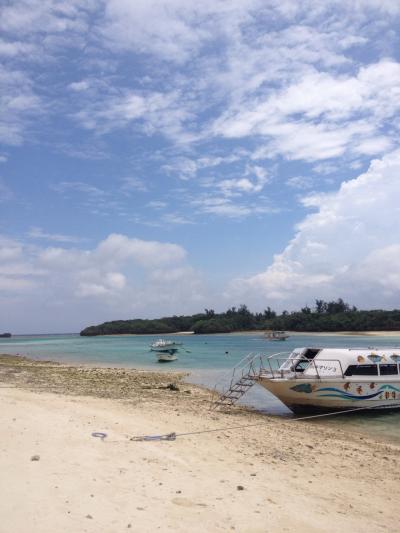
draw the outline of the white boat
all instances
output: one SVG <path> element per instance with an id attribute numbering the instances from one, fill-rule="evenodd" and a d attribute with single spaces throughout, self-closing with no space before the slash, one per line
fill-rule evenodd
<path id="1" fill-rule="evenodd" d="M 290 337 L 285 331 L 267 331 L 264 336 L 267 340 L 274 341 L 283 341 Z"/>
<path id="2" fill-rule="evenodd" d="M 278 354 L 264 358 L 261 369 L 255 377 L 256 382 L 272 393 L 294 412 L 309 410 L 340 410 L 360 408 L 400 408 L 400 348 L 369 349 L 297 348 L 288 356 Z"/>
<path id="3" fill-rule="evenodd" d="M 182 343 L 171 340 L 159 339 L 150 345 L 150 350 L 158 352 L 161 352 L 165 351 L 167 352 L 173 349 L 177 350 L 182 344 Z"/>
<path id="4" fill-rule="evenodd" d="M 156 354 L 157 356 L 158 362 L 162 363 L 167 362 L 171 362 L 177 360 L 178 358 L 175 353 L 176 353 L 177 350 L 171 350 L 168 352 L 161 352 Z"/>

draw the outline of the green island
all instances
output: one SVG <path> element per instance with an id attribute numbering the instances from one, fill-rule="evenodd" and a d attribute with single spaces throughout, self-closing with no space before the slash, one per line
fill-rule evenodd
<path id="1" fill-rule="evenodd" d="M 217 313 L 211 309 L 205 309 L 203 313 L 187 316 L 175 316 L 156 319 L 138 319 L 109 321 L 98 325 L 86 327 L 79 334 L 83 336 L 122 334 L 162 334 L 192 331 L 196 334 L 227 333 L 242 331 L 263 330 L 287 330 L 300 332 L 381 331 L 393 331 L 400 330 L 400 310 L 360 310 L 346 303 L 340 298 L 335 301 L 316 300 L 313 308 L 307 306 L 298 311 L 284 311 L 279 315 L 269 307 L 262 312 L 253 313 L 243 304 L 237 308 L 233 307 L 222 313 Z"/>

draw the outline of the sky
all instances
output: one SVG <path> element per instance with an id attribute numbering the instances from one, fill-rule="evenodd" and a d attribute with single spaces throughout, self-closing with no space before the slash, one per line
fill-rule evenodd
<path id="1" fill-rule="evenodd" d="M 294 309 L 313 304 L 316 298 L 344 300 L 363 309 L 400 307 L 400 63 L 399 44 L 400 2 L 392 0 L 203 0 L 199 3 L 188 0 L 4 0 L 0 2 L 0 330 L 16 333 L 72 332 L 106 320 L 189 314 L 212 308 L 218 312 L 245 303 L 252 311 Z"/>

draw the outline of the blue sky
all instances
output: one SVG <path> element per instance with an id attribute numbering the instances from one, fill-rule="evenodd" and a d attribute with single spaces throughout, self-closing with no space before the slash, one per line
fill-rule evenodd
<path id="1" fill-rule="evenodd" d="M 2 2 L 0 18 L 0 329 L 17 332 L 76 331 L 89 324 L 111 319 L 191 313 L 211 307 L 219 311 L 244 302 L 255 311 L 270 306 L 278 310 L 313 304 L 314 299 L 341 297 L 360 307 L 399 307 L 400 279 L 397 266 L 400 259 L 399 110 L 400 106 L 399 3 L 385 0 L 333 1 L 252 0 L 187 2 L 182 0 L 26 1 Z"/>

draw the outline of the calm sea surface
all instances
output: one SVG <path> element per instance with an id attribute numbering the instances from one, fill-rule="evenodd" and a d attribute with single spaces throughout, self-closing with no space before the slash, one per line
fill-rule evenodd
<path id="1" fill-rule="evenodd" d="M 154 352 L 149 352 L 149 346 L 158 336 L 123 336 L 81 337 L 75 334 L 62 335 L 15 336 L 9 339 L 0 339 L 0 353 L 25 355 L 35 359 L 109 366 L 119 366 L 151 369 L 159 371 L 168 370 L 184 370 L 190 372 L 190 381 L 213 388 L 217 383 L 219 388 L 228 378 L 230 369 L 249 353 L 260 353 L 271 354 L 281 351 L 289 352 L 298 347 L 400 347 L 400 337 L 340 336 L 293 335 L 285 342 L 270 342 L 265 340 L 261 334 L 167 336 L 184 344 L 178 354 L 179 359 L 172 364 L 162 365 L 157 362 Z M 383 439 L 400 441 L 400 412 L 388 413 L 382 412 L 376 413 L 368 412 L 355 415 L 341 415 L 321 419 L 316 423 L 354 429 Z M 290 417 L 291 413 L 282 403 L 262 388 L 256 386 L 247 393 L 241 402 L 252 406 L 266 413 Z"/>

